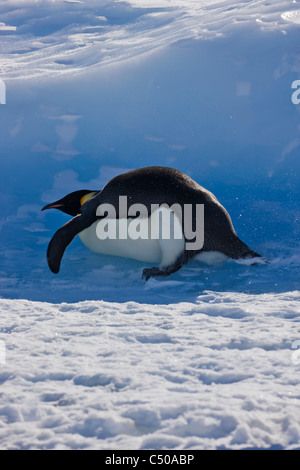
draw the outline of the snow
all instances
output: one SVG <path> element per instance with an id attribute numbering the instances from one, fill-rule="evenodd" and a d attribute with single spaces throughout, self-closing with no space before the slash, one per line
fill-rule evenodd
<path id="1" fill-rule="evenodd" d="M 298 1 L 159 0 L 41 1 L 4 0 L 0 6 L 0 26 L 1 94 L 5 83 L 6 104 L 0 104 L 1 173 L 0 266 L 0 449 L 215 449 L 300 448 L 299 403 L 299 259 L 299 186 L 300 106 L 292 103 L 293 82 L 300 79 L 300 65 L 298 43 L 300 9 Z M 177 167 L 214 193 L 229 212 L 239 237 L 253 249 L 268 258 L 271 263 L 254 266 L 218 259 L 212 267 L 195 260 L 168 278 L 142 280 L 142 270 L 148 263 L 91 253 L 76 238 L 67 250 L 58 276 L 48 270 L 45 251 L 52 235 L 69 217 L 57 211 L 40 212 L 42 206 L 78 189 L 100 189 L 111 177 L 126 170 L 154 164 Z"/>
<path id="2" fill-rule="evenodd" d="M 299 392 L 298 365 L 294 364 L 290 341 L 299 336 L 299 294 L 295 293 L 251 295 L 227 293 L 205 292 L 195 303 L 185 302 L 157 305 L 134 302 L 119 303 L 100 301 L 53 304 L 23 300 L 1 299 L 1 317 L 7 319 L 1 333 L 6 342 L 6 366 L 1 373 L 0 439 L 2 447 L 28 449 L 32 448 L 121 449 L 159 449 L 163 448 L 200 449 L 284 446 L 291 448 L 299 446 L 300 429 L 299 420 Z"/>

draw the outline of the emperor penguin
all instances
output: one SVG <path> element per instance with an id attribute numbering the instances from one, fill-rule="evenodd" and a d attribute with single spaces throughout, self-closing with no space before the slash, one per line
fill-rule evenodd
<path id="1" fill-rule="evenodd" d="M 252 264 L 256 264 L 255 258 L 263 258 L 238 238 L 227 210 L 223 207 L 214 195 L 187 175 L 177 169 L 159 166 L 150 166 L 129 171 L 114 177 L 100 190 L 82 190 L 73 192 L 53 203 L 47 204 L 41 210 L 57 208 L 73 217 L 55 233 L 48 246 L 47 259 L 50 270 L 54 273 L 58 274 L 63 255 L 67 247 L 77 234 L 88 248 L 95 252 L 130 258 L 158 265 L 153 267 L 143 269 L 142 277 L 147 280 L 151 277 L 167 276 L 177 271 L 192 259 L 218 252 L 226 257 L 236 260 L 250 258 Z M 173 230 L 167 230 L 168 237 L 163 235 L 161 225 L 162 216 L 166 215 Z M 144 226 L 143 234 L 136 230 L 132 231 L 130 224 L 135 228 Z M 113 236 L 109 238 L 108 227 L 112 227 L 114 222 Z M 126 231 L 127 236 L 119 235 L 125 223 Z M 133 236 L 129 236 L 131 230 Z"/>

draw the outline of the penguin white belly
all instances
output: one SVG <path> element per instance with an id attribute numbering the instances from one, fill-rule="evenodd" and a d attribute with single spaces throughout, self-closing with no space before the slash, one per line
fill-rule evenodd
<path id="1" fill-rule="evenodd" d="M 144 239 L 140 239 L 134 240 L 130 238 L 122 239 L 117 238 L 113 239 L 107 238 L 103 240 L 99 239 L 96 231 L 98 222 L 96 222 L 78 234 L 81 240 L 87 248 L 96 253 L 135 259 L 141 261 L 153 263 L 161 263 L 162 253 L 158 240 Z"/>
<path id="2" fill-rule="evenodd" d="M 99 233 L 105 233 L 105 226 L 109 222 L 105 218 L 92 224 L 92 225 L 78 234 L 84 245 L 92 251 L 97 253 L 134 259 L 146 262 L 159 264 L 163 267 L 170 265 L 175 262 L 178 257 L 184 250 L 184 239 L 179 221 L 173 212 L 174 218 L 171 223 L 171 227 L 174 231 L 170 233 L 174 236 L 168 237 L 161 233 L 159 214 L 163 212 L 166 216 L 166 209 L 160 209 L 155 212 L 147 219 L 121 219 L 111 219 L 109 223 L 113 223 L 115 233 L 119 235 L 120 223 L 124 231 L 124 221 L 127 226 L 126 228 L 128 236 L 122 238 L 116 237 L 99 238 Z M 140 233 L 143 237 L 135 237 L 139 234 L 133 230 L 140 223 L 144 229 Z M 147 231 L 148 237 L 144 236 Z"/>

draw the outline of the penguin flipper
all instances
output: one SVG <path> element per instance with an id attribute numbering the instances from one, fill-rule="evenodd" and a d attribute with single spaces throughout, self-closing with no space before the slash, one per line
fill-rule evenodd
<path id="1" fill-rule="evenodd" d="M 65 251 L 67 247 L 71 242 L 77 234 L 86 228 L 91 224 L 89 220 L 88 224 L 86 218 L 81 213 L 70 220 L 59 229 L 56 232 L 52 238 L 48 246 L 47 253 L 47 259 L 48 265 L 51 271 L 56 274 L 59 272 L 60 268 L 61 260 Z"/>

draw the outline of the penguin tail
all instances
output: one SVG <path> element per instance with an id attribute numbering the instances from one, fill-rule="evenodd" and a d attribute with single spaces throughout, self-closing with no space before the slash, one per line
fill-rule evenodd
<path id="1" fill-rule="evenodd" d="M 228 253 L 228 257 L 229 255 L 232 259 L 239 260 L 249 260 L 249 264 L 253 265 L 266 263 L 270 262 L 262 256 L 251 249 L 243 242 L 237 237 L 229 244 L 230 249 L 230 253 Z M 255 261 L 253 260 L 256 259 Z"/>
<path id="2" fill-rule="evenodd" d="M 62 258 L 67 247 L 78 233 L 79 233 L 90 225 L 91 225 L 91 221 L 86 220 L 87 218 L 80 214 L 70 220 L 65 224 L 58 230 L 56 232 L 52 238 L 48 246 L 47 253 L 47 259 L 48 265 L 51 271 L 56 274 L 59 272 Z"/>

